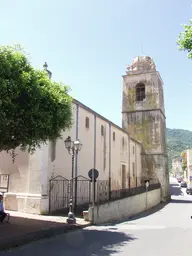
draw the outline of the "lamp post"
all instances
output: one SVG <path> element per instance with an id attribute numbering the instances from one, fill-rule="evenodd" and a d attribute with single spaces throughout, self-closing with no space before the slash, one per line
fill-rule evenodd
<path id="1" fill-rule="evenodd" d="M 81 150 L 82 146 L 82 145 L 79 140 L 73 141 L 72 141 L 70 136 L 69 135 L 65 141 L 64 141 L 66 149 L 67 149 L 69 154 L 72 155 L 72 166 L 71 179 L 72 177 L 70 192 L 70 196 L 69 211 L 67 221 L 68 224 L 76 224 L 76 220 L 73 211 L 73 188 L 74 170 L 74 160 L 77 153 Z"/>

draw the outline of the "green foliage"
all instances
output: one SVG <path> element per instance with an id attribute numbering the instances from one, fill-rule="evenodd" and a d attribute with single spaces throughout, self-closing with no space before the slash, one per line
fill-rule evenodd
<path id="1" fill-rule="evenodd" d="M 192 59 L 192 20 L 190 20 L 189 25 L 183 25 L 184 31 L 185 32 L 181 32 L 178 38 L 177 44 L 178 44 L 180 50 L 183 50 L 188 52 L 188 58 Z"/>
<path id="2" fill-rule="evenodd" d="M 167 138 L 167 147 L 168 159 L 168 163 L 169 171 L 171 171 L 172 165 L 172 159 L 176 157 L 180 157 L 182 151 L 186 150 L 188 148 L 192 148 L 192 132 L 187 130 L 177 129 L 171 129 L 167 128 L 166 130 Z"/>
<path id="3" fill-rule="evenodd" d="M 181 152 L 182 163 L 182 167 L 183 171 L 185 171 L 187 167 L 187 154 L 186 150 Z"/>
<path id="4" fill-rule="evenodd" d="M 72 99 L 68 94 L 68 88 L 50 80 L 45 71 L 37 70 L 32 67 L 27 58 L 23 50 L 17 46 L 1 46 L 0 49 L 0 151 L 5 150 L 7 151 L 19 147 L 24 150 L 24 149 L 28 148 L 29 152 L 33 152 L 41 143 L 45 143 L 48 140 L 53 140 L 61 136 L 62 131 L 71 127 L 72 121 Z"/>

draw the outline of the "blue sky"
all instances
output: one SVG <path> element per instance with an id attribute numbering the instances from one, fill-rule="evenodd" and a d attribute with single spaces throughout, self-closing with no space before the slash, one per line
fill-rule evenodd
<path id="1" fill-rule="evenodd" d="M 167 121 L 167 128 L 180 128 L 192 130 L 192 79 L 192 60 L 187 60 L 186 53 L 178 51 L 176 43 L 177 36 L 182 29 L 181 24 L 187 23 L 192 16 L 192 0 L 163 0 L 159 1 L 149 0 L 57 0 L 35 0 L 31 1 L 23 0 L 0 0 L 0 44 L 21 43 L 30 54 L 30 58 L 33 65 L 40 68 L 46 60 L 52 73 L 54 80 L 63 82 L 72 88 L 72 96 L 90 107 L 115 123 L 121 126 L 122 82 L 122 75 L 125 74 L 126 66 L 131 63 L 134 57 L 143 54 L 152 56 L 164 82 L 164 90 Z"/>

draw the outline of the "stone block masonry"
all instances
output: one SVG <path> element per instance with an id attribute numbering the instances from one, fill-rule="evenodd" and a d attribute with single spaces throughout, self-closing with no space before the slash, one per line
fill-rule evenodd
<path id="1" fill-rule="evenodd" d="M 147 210 L 157 205 L 161 202 L 161 191 L 160 189 L 156 189 L 151 191 L 122 199 L 108 202 L 103 204 L 93 206 L 95 207 L 89 207 L 88 216 L 90 222 L 91 220 L 92 224 L 100 224 L 109 223 L 113 221 L 122 220 L 126 218 L 131 217 L 137 214 Z"/>

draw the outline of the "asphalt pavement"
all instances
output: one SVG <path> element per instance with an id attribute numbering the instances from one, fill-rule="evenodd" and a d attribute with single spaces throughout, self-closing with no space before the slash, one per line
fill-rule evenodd
<path id="1" fill-rule="evenodd" d="M 112 255 L 125 256 L 129 255 L 134 256 L 139 256 L 143 255 L 152 256 L 168 255 L 170 256 L 191 255 L 192 219 L 191 220 L 192 210 L 192 196 L 186 194 L 185 189 L 181 189 L 178 183 L 173 179 L 171 179 L 171 185 L 172 201 L 168 204 L 162 204 L 146 213 L 141 214 L 130 220 L 110 225 L 96 226 L 87 227 L 85 229 L 61 235 L 48 239 L 42 240 L 4 252 L 0 252 L 0 256 L 43 256 L 41 255 L 52 256 L 107 256 Z"/>

